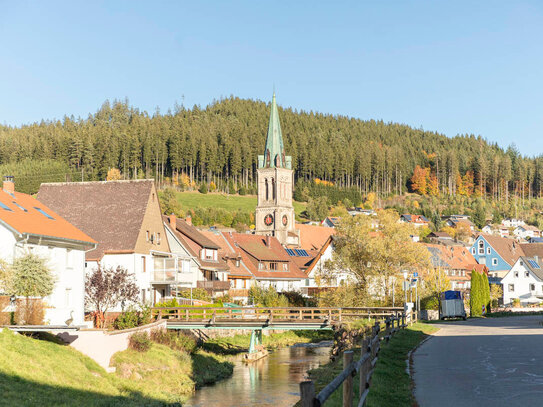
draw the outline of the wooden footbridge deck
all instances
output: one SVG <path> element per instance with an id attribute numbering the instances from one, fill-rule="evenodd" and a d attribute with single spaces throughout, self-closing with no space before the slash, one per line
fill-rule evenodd
<path id="1" fill-rule="evenodd" d="M 152 316 L 158 320 L 166 318 L 168 329 L 215 329 L 219 328 L 230 329 L 283 329 L 288 330 L 311 329 L 332 329 L 335 325 L 352 320 L 358 319 L 369 318 L 377 320 L 400 316 L 404 311 L 403 307 L 377 307 L 343 308 L 291 307 L 274 307 L 270 308 L 254 307 L 184 307 L 162 308 L 152 308 Z"/>

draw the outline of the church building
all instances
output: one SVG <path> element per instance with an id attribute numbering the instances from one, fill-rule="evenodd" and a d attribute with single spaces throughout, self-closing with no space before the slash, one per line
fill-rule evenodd
<path id="1" fill-rule="evenodd" d="M 292 201 L 293 181 L 292 156 L 286 156 L 283 141 L 276 101 L 274 92 L 272 100 L 268 130 L 264 154 L 258 156 L 258 167 L 257 171 L 258 187 L 258 200 L 255 217 L 255 234 L 273 236 L 277 238 L 282 245 L 299 245 L 299 232 L 295 226 L 295 215 Z"/>

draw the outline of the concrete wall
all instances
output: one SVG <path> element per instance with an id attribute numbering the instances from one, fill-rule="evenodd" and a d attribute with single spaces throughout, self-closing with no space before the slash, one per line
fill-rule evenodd
<path id="1" fill-rule="evenodd" d="M 57 335 L 67 342 L 75 349 L 96 361 L 101 366 L 109 372 L 115 371 L 114 368 L 110 367 L 110 361 L 113 354 L 128 349 L 128 337 L 136 332 L 150 331 L 153 329 L 166 329 L 166 320 L 162 320 L 142 327 L 118 331 L 88 330 L 81 330 L 74 334 L 65 333 Z"/>

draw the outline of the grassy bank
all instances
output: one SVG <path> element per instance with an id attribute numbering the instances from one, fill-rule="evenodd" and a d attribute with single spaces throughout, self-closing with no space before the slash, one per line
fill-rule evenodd
<path id="1" fill-rule="evenodd" d="M 105 372 L 96 362 L 71 348 L 51 342 L 33 339 L 4 330 L 0 334 L 0 392 L 3 405 L 70 406 L 76 405 L 93 406 L 120 405 L 124 406 L 163 405 L 162 399 L 141 393 L 129 381 L 123 380 Z"/>
<path id="2" fill-rule="evenodd" d="M 233 365 L 222 357 L 200 350 L 191 355 L 187 353 L 173 350 L 167 346 L 153 343 L 151 349 L 146 352 L 140 352 L 130 349 L 115 354 L 112 359 L 112 365 L 117 368 L 115 375 L 122 379 L 127 379 L 132 383 L 144 394 L 154 395 L 155 391 L 160 390 L 160 399 L 169 402 L 182 402 L 198 388 L 206 384 L 214 383 L 231 375 L 233 371 Z"/>
<path id="3" fill-rule="evenodd" d="M 417 346 L 427 335 L 438 330 L 437 327 L 423 323 L 417 323 L 397 333 L 387 345 L 383 343 L 376 368 L 372 377 L 372 384 L 366 406 L 371 407 L 411 407 L 414 403 L 410 379 L 406 371 L 406 361 L 408 352 Z M 317 393 L 344 369 L 340 358 L 334 362 L 329 363 L 311 371 L 310 376 L 315 382 Z M 334 393 L 326 404 L 331 407 L 343 405 L 341 388 Z M 359 381 L 354 379 L 355 389 L 355 394 L 358 394 L 358 387 Z M 356 349 L 354 354 L 359 357 L 361 349 Z"/>
<path id="4" fill-rule="evenodd" d="M 68 346 L 48 341 L 34 339 L 3 330 L 0 334 L 0 391 L 3 405 L 71 406 L 75 405 L 94 406 L 160 406 L 183 401 L 193 393 L 194 389 L 206 384 L 215 382 L 232 374 L 233 365 L 222 357 L 200 350 L 192 354 L 176 351 L 166 346 L 154 343 L 147 352 L 138 352 L 129 349 L 114 355 L 112 363 L 117 369 L 116 373 L 109 374 L 91 359 Z"/>
<path id="5" fill-rule="evenodd" d="M 263 336 L 263 344 L 267 349 L 271 350 L 293 345 L 297 343 L 313 343 L 333 339 L 333 335 L 332 331 L 318 331 L 301 330 L 297 331 L 288 331 L 280 333 L 275 333 L 268 336 Z M 250 335 L 236 335 L 232 337 L 217 338 L 206 341 L 203 345 L 203 349 L 220 354 L 235 354 L 245 352 L 248 350 L 250 343 Z"/>

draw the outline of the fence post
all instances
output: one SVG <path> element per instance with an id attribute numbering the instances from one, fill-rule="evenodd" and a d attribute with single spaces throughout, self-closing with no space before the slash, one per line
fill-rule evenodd
<path id="1" fill-rule="evenodd" d="M 402 328 L 405 328 L 406 326 L 406 317 L 405 310 L 402 314 Z"/>
<path id="2" fill-rule="evenodd" d="M 343 407 L 352 407 L 353 401 L 353 378 L 352 374 L 349 374 L 343 383 Z M 343 368 L 345 369 L 351 366 L 353 361 L 353 351 L 345 351 L 343 355 Z"/>
<path id="3" fill-rule="evenodd" d="M 304 381 L 300 383 L 301 406 L 304 407 L 313 407 L 314 405 L 315 393 L 315 387 L 313 381 Z"/>
<path id="4" fill-rule="evenodd" d="M 360 377 L 359 394 L 360 399 L 365 391 L 367 387 L 367 376 L 369 371 L 368 366 L 368 362 L 366 362 L 361 364 L 360 369 Z M 369 349 L 369 343 L 371 343 L 369 339 L 365 338 L 362 343 L 361 352 L 361 358 L 368 353 Z M 371 365 L 371 357 L 368 357 L 368 359 Z"/>
<path id="5" fill-rule="evenodd" d="M 387 342 L 387 344 L 390 339 L 391 331 L 390 326 L 391 322 L 390 317 L 387 317 L 385 321 L 385 337 Z"/>

